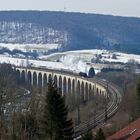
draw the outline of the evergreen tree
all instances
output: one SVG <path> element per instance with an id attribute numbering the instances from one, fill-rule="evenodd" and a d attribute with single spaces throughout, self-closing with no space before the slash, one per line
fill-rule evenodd
<path id="1" fill-rule="evenodd" d="M 91 78 L 95 76 L 95 71 L 93 67 L 89 69 L 88 76 Z"/>
<path id="2" fill-rule="evenodd" d="M 93 140 L 94 138 L 92 133 L 93 132 L 89 130 L 82 136 L 82 140 Z"/>
<path id="3" fill-rule="evenodd" d="M 139 105 L 137 112 L 139 115 L 140 111 L 140 78 L 137 84 L 137 95 L 138 107 Z"/>
<path id="4" fill-rule="evenodd" d="M 140 78 L 137 84 L 137 95 L 140 103 Z"/>
<path id="5" fill-rule="evenodd" d="M 97 132 L 95 136 L 95 140 L 105 140 L 105 137 L 103 132 L 101 128 L 97 131 Z"/>
<path id="6" fill-rule="evenodd" d="M 48 90 L 46 95 L 45 104 L 43 115 L 41 123 L 40 135 L 42 139 L 53 140 L 71 140 L 72 138 L 73 132 L 72 119 L 68 120 L 67 116 L 68 114 L 68 109 L 65 105 L 65 103 L 63 97 L 62 98 L 60 93 L 59 93 L 57 88 L 56 88 L 54 83 L 53 83 L 51 79 L 48 84 Z"/>

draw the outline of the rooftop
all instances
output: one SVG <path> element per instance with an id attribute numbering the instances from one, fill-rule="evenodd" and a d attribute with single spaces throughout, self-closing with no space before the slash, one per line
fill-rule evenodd
<path id="1" fill-rule="evenodd" d="M 111 136 L 106 139 L 109 140 L 140 140 L 140 118 L 135 121 L 131 123 L 127 126 Z"/>

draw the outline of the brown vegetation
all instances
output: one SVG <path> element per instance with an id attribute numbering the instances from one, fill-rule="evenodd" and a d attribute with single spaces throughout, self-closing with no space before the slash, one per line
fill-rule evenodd
<path id="1" fill-rule="evenodd" d="M 137 95 L 137 89 L 136 91 L 138 80 L 140 77 L 140 76 L 129 72 L 110 72 L 108 73 L 101 73 L 97 75 L 97 76 L 101 78 L 106 79 L 111 82 L 112 82 L 117 85 L 123 89 L 123 93 L 124 93 L 122 102 L 120 106 L 119 110 L 115 116 L 104 125 L 104 131 L 107 136 L 108 136 L 117 131 L 121 129 L 126 125 L 133 121 L 140 116 L 138 100 Z"/>

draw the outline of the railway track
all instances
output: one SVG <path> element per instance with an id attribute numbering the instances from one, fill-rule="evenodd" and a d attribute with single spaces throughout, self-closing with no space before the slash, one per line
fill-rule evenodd
<path id="1" fill-rule="evenodd" d="M 82 123 L 74 128 L 74 138 L 76 138 L 83 134 L 85 132 L 89 129 L 93 129 L 94 128 L 100 124 L 104 123 L 106 118 L 105 117 L 106 115 L 107 119 L 113 116 L 117 111 L 121 102 L 122 98 L 122 93 L 121 89 L 120 89 L 115 85 L 111 83 L 108 82 L 108 86 L 109 98 L 110 102 L 108 103 L 106 108 L 107 108 L 106 112 L 104 111 L 103 111 L 95 116 L 94 116 L 89 120 L 91 121 L 87 121 L 83 123 Z M 107 81 L 96 79 L 94 79 L 94 83 L 95 82 L 106 87 L 107 83 Z"/>
<path id="2" fill-rule="evenodd" d="M 75 132 L 73 137 L 75 138 L 81 135 L 89 129 L 92 129 L 100 124 L 103 124 L 101 123 L 105 122 L 106 116 L 107 118 L 107 119 L 113 116 L 117 111 L 120 103 L 121 103 L 122 97 L 122 93 L 120 89 L 115 85 L 111 83 L 110 83 L 107 81 L 95 78 L 93 79 L 86 78 L 88 79 L 83 78 L 78 75 L 76 75 L 72 73 L 68 73 L 61 71 L 51 70 L 47 69 L 48 71 L 49 72 L 53 75 L 53 71 L 54 72 L 58 73 L 58 75 L 63 73 L 65 76 L 69 76 L 70 78 L 71 74 L 73 77 L 79 78 L 83 80 L 86 80 L 92 83 L 92 82 L 96 84 L 100 85 L 106 88 L 107 89 L 109 94 L 108 95 L 109 101 L 106 107 L 106 111 L 104 110 L 99 113 L 95 116 L 94 116 L 89 120 L 91 121 L 87 121 L 83 123 L 82 123 L 74 128 L 74 132 Z M 22 68 L 24 69 L 23 70 L 25 69 L 25 73 L 26 72 L 26 68 Z M 40 70 L 40 69 L 34 69 L 38 71 Z M 45 68 L 44 70 L 46 72 L 47 72 Z M 43 70 L 41 69 L 41 73 Z M 50 73 L 48 73 L 49 76 Z"/>

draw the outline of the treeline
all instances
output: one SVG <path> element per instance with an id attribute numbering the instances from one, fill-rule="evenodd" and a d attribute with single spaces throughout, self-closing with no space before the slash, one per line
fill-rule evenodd
<path id="1" fill-rule="evenodd" d="M 103 129 L 105 133 L 107 136 L 111 135 L 117 131 L 118 131 L 124 127 L 125 126 L 126 126 L 133 121 L 140 117 L 140 75 L 138 74 L 134 74 L 133 71 L 129 70 L 130 71 L 109 71 L 111 72 L 97 74 L 98 78 L 106 79 L 110 82 L 115 84 L 122 89 L 122 93 L 123 97 L 121 104 L 117 113 L 112 119 L 113 120 L 109 123 L 112 123 L 112 126 L 109 128 L 105 128 Z"/>
<path id="2" fill-rule="evenodd" d="M 74 140 L 74 130 L 73 123 L 72 119 L 68 117 L 68 112 L 69 110 L 62 95 L 61 90 L 57 88 L 54 82 L 50 78 L 47 87 L 42 88 L 32 87 L 28 85 L 24 86 L 19 85 L 19 78 L 16 72 L 15 68 L 8 64 L 0 64 L 0 140 Z M 82 136 L 80 140 L 86 140 L 88 137 L 88 140 L 104 140 L 105 138 L 103 132 L 100 128 L 96 135 L 93 135 L 91 131 L 89 131 Z"/>
<path id="3" fill-rule="evenodd" d="M 71 13 L 60 12 L 38 11 L 1 11 L 0 14 L 0 21 L 1 23 L 5 22 L 26 23 L 31 23 L 35 25 L 36 27 L 40 28 L 50 28 L 54 30 L 61 31 L 62 33 L 66 33 L 66 37 L 67 43 L 62 45 L 67 46 L 67 47 L 62 48 L 62 50 L 83 49 L 91 49 L 95 48 L 106 49 L 111 49 L 126 52 L 140 53 L 139 47 L 140 43 L 140 27 L 139 29 L 140 20 L 139 18 L 135 18 L 121 17 L 102 15 L 93 14 Z M 1 35 L 1 39 L 2 38 L 6 37 L 3 35 Z M 10 42 L 7 37 L 7 42 L 5 41 L 6 43 Z M 34 42 L 27 42 L 30 43 L 35 43 L 35 39 Z M 17 39 L 18 37 L 18 30 L 17 32 Z M 12 27 L 11 25 L 10 30 L 10 32 Z M 31 30 L 33 29 L 28 29 Z M 11 36 L 12 38 L 12 33 Z"/>
<path id="4" fill-rule="evenodd" d="M 65 104 L 65 102 L 61 95 L 61 94 L 55 86 L 53 82 L 50 80 L 46 89 L 41 93 L 41 89 L 36 90 L 35 88 L 30 88 L 31 96 L 31 97 L 27 99 L 30 101 L 23 101 L 26 99 L 25 98 L 21 92 L 17 94 L 18 90 L 19 90 L 18 79 L 16 72 L 11 66 L 12 65 L 3 64 L 1 65 L 0 66 L 0 140 L 53 140 L 57 140 L 59 139 L 64 140 L 64 139 L 68 140 L 73 139 L 73 125 L 72 120 L 67 118 L 68 112 L 68 108 Z M 20 103 L 22 104 L 17 103 L 17 99 L 18 101 L 20 97 Z M 28 92 L 25 90 L 21 91 L 24 93 L 25 91 Z M 42 94 L 43 98 L 40 98 Z"/>
<path id="5" fill-rule="evenodd" d="M 120 72 L 125 71 L 123 69 L 115 68 L 105 68 L 101 69 L 101 72 L 106 72 L 104 73 L 110 72 L 117 71 L 115 72 Z"/>

